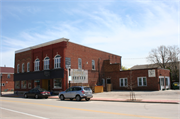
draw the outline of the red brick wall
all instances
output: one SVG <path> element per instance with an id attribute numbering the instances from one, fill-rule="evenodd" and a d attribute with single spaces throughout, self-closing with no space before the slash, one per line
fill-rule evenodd
<path id="1" fill-rule="evenodd" d="M 2 74 L 2 83 L 6 84 L 4 85 L 6 86 L 2 86 L 2 91 L 8 90 L 9 91 L 14 90 L 14 83 L 13 78 L 14 80 L 14 75 L 12 74 L 10 74 L 10 78 L 7 78 L 7 75 L 9 74 Z"/>
<path id="2" fill-rule="evenodd" d="M 110 78 L 111 80 L 112 86 L 113 84 L 113 90 L 131 90 L 126 87 L 120 87 L 119 77 L 120 78 L 127 78 L 128 80 L 128 84 L 130 84 L 130 79 L 132 79 L 132 81 L 135 87 L 134 86 L 133 90 L 143 90 L 141 91 L 148 90 L 160 90 L 159 83 L 159 75 L 161 72 L 161 76 L 169 76 L 170 78 L 169 70 L 163 69 L 155 69 L 156 75 L 156 77 L 148 77 L 148 70 L 150 69 L 141 69 L 137 70 L 132 70 L 122 71 L 106 72 L 104 78 L 105 79 Z M 137 82 L 137 78 L 140 77 L 146 77 L 147 81 L 147 86 L 138 86 Z"/>
<path id="3" fill-rule="evenodd" d="M 14 65 L 15 69 L 14 67 L 14 73 L 17 73 L 17 66 L 19 63 L 19 69 L 20 67 L 19 71 L 21 74 L 22 70 L 22 65 L 24 62 L 24 72 L 27 72 L 27 63 L 30 62 L 30 71 L 34 71 L 32 69 L 32 64 L 31 66 L 32 62 L 32 52 L 30 51 L 24 51 L 26 52 L 16 53 L 15 56 L 15 67 Z"/>

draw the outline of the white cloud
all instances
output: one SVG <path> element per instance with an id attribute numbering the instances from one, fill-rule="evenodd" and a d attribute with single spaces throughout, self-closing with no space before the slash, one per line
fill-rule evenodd
<path id="1" fill-rule="evenodd" d="M 11 55 L 15 52 L 13 50 L 19 48 L 17 49 L 25 48 L 30 46 L 35 45 L 56 39 L 62 37 L 68 38 L 72 41 L 84 45 L 122 56 L 124 58 L 142 58 L 146 57 L 151 49 L 161 45 L 173 45 L 177 44 L 178 32 L 178 22 L 177 9 L 171 6 L 166 5 L 165 3 L 159 2 L 158 3 L 154 2 L 142 3 L 135 3 L 141 7 L 139 8 L 144 12 L 130 13 L 126 13 L 120 14 L 112 9 L 107 9 L 110 7 L 100 7 L 90 11 L 83 6 L 83 8 L 75 9 L 73 7 L 73 11 L 67 10 L 67 13 L 80 17 L 80 18 L 73 21 L 70 20 L 56 23 L 53 26 L 51 21 L 49 26 L 47 22 L 42 22 L 39 24 L 46 24 L 47 28 L 38 33 L 35 29 L 33 32 L 25 31 L 19 33 L 17 38 L 8 37 L 4 37 L 6 45 L 12 46 L 15 48 L 11 51 L 5 52 Z M 129 60 L 123 59 L 123 65 L 129 68 L 134 65 L 147 63 L 145 59 L 127 59 Z M 5 59 L 9 58 L 9 55 L 4 54 Z M 144 4 L 144 6 L 140 6 L 139 4 Z M 4 62 L 8 63 L 3 59 Z M 35 9 L 34 11 L 39 11 Z"/>

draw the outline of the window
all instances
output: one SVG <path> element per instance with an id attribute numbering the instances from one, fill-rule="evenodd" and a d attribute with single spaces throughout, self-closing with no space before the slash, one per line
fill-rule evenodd
<path id="1" fill-rule="evenodd" d="M 7 78 L 10 78 L 10 74 L 9 75 L 8 73 Z"/>
<path id="2" fill-rule="evenodd" d="M 40 80 L 34 80 L 34 88 L 40 88 Z"/>
<path id="3" fill-rule="evenodd" d="M 17 66 L 17 73 L 19 73 L 19 63 Z"/>
<path id="4" fill-rule="evenodd" d="M 56 55 L 54 59 L 54 66 L 55 70 L 56 68 L 60 68 L 61 59 L 60 55 Z"/>
<path id="5" fill-rule="evenodd" d="M 34 71 L 39 71 L 39 64 L 40 60 L 38 59 L 36 59 L 34 63 Z"/>
<path id="6" fill-rule="evenodd" d="M 15 81 L 15 89 L 20 89 L 20 81 Z"/>
<path id="7" fill-rule="evenodd" d="M 54 79 L 54 88 L 62 88 L 62 79 L 60 78 L 56 79 Z"/>
<path id="8" fill-rule="evenodd" d="M 127 78 L 121 78 L 119 79 L 120 87 L 127 87 L 128 83 L 128 82 Z"/>
<path id="9" fill-rule="evenodd" d="M 165 78 L 166 84 L 166 86 L 169 86 L 169 83 L 168 78 Z"/>
<path id="10" fill-rule="evenodd" d="M 30 70 L 30 63 L 28 61 L 27 66 L 27 72 L 31 71 Z"/>
<path id="11" fill-rule="evenodd" d="M 1 86 L 5 86 L 5 84 L 3 82 Z"/>
<path id="12" fill-rule="evenodd" d="M 147 86 L 147 81 L 146 77 L 138 77 L 138 86 Z"/>
<path id="13" fill-rule="evenodd" d="M 24 73 L 24 62 L 22 65 L 22 73 Z"/>
<path id="14" fill-rule="evenodd" d="M 33 88 L 31 86 L 32 84 L 30 79 L 28 82 L 28 89 L 29 89 Z"/>
<path id="15" fill-rule="evenodd" d="M 96 61 L 92 60 L 92 69 L 95 70 L 95 62 Z"/>
<path id="16" fill-rule="evenodd" d="M 47 58 L 44 58 L 44 70 L 48 70 L 49 68 L 49 59 L 50 61 L 49 57 L 45 57 Z"/>
<path id="17" fill-rule="evenodd" d="M 107 84 L 111 84 L 111 79 L 107 79 Z"/>
<path id="18" fill-rule="evenodd" d="M 26 80 L 25 81 L 21 81 L 21 89 L 26 89 L 27 85 Z"/>
<path id="19" fill-rule="evenodd" d="M 82 62 L 81 58 L 78 58 L 78 69 L 82 69 Z"/>

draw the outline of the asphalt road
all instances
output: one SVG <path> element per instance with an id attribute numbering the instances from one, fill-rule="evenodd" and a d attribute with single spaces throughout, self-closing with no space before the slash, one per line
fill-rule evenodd
<path id="1" fill-rule="evenodd" d="M 68 101 L 70 100 L 61 101 L 58 99 L 37 99 L 27 98 L 29 99 L 22 98 L 0 97 L 0 118 L 3 119 L 64 119 L 62 118 L 71 119 L 140 119 L 140 118 L 144 119 L 148 118 L 149 119 L 176 119 L 180 118 L 180 105 L 178 104 L 169 104 L 149 103 L 138 103 L 118 102 L 114 102 L 92 101 L 87 101 L 83 100 L 79 102 L 80 101 Z"/>

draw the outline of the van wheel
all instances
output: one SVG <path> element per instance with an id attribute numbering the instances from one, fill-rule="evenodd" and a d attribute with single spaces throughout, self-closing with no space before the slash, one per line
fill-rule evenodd
<path id="1" fill-rule="evenodd" d="M 74 98 L 70 98 L 71 102 L 73 99 Z"/>
<path id="2" fill-rule="evenodd" d="M 76 99 L 77 101 L 81 101 L 81 97 L 78 95 L 77 94 Z"/>
<path id="3" fill-rule="evenodd" d="M 91 99 L 89 98 L 84 99 L 87 101 L 88 101 Z"/>
<path id="4" fill-rule="evenodd" d="M 24 97 L 27 98 L 28 97 L 27 94 L 24 94 Z"/>

